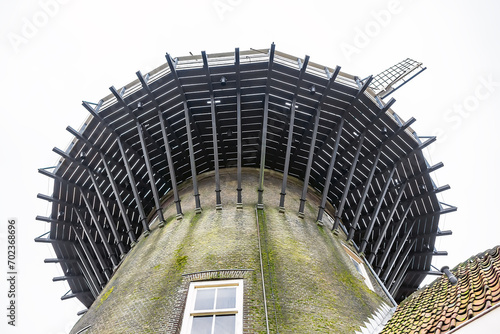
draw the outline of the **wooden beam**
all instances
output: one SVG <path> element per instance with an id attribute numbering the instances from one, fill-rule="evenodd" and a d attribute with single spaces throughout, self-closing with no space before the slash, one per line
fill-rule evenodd
<path id="1" fill-rule="evenodd" d="M 265 95 L 264 105 L 263 112 L 263 119 L 261 137 L 260 161 L 259 178 L 258 192 L 258 196 L 257 209 L 264 209 L 263 201 L 264 181 L 265 158 L 266 152 L 267 132 L 268 116 L 269 98 L 271 77 L 274 59 L 275 45 L 273 42 L 269 51 L 269 57 L 267 75 Z"/>
<path id="2" fill-rule="evenodd" d="M 322 198 L 320 204 L 317 217 L 317 222 L 319 225 L 323 225 L 323 221 L 322 221 L 326 203 L 330 187 L 332 175 L 333 175 L 333 171 L 336 160 L 339 145 L 344 124 L 344 118 L 341 118 L 340 122 L 336 125 L 337 131 L 337 135 L 336 133 L 334 148 L 331 157 L 328 170 L 327 172 L 323 190 L 322 194 Z"/>
<path id="3" fill-rule="evenodd" d="M 144 210 L 142 203 L 142 199 L 139 193 L 133 172 L 130 165 L 127 154 L 123 145 L 120 138 L 118 136 L 116 139 L 120 152 L 122 156 L 122 160 L 126 169 L 128 178 L 130 183 L 139 214 L 139 219 L 143 226 L 143 232 L 144 236 L 149 235 L 150 231 L 149 227 L 147 223 L 147 217 Z"/>
<path id="4" fill-rule="evenodd" d="M 140 142 L 143 153 L 143 159 L 146 165 L 147 170 L 151 189 L 155 203 L 156 210 L 160 223 L 165 221 L 162 210 L 160 200 L 153 169 L 149 156 L 149 154 L 145 140 L 145 132 L 150 137 L 153 144 L 157 145 L 156 142 L 149 133 L 142 125 L 137 118 L 132 110 L 123 99 L 122 94 L 117 91 L 114 87 L 110 87 L 110 90 L 117 100 L 123 107 L 131 117 L 134 120 L 139 137 Z M 143 103 L 139 102 L 137 107 L 138 111 L 142 109 L 142 104 Z M 162 174 L 157 173 L 160 179 Z"/>
<path id="5" fill-rule="evenodd" d="M 241 176 L 242 168 L 242 127 L 241 104 L 241 86 L 240 63 L 240 57 L 239 48 L 235 48 L 235 65 L 236 85 L 237 103 L 236 107 L 237 127 L 237 202 L 236 204 L 237 208 L 241 209 L 243 208 L 242 197 L 242 174 Z"/>
<path id="6" fill-rule="evenodd" d="M 195 196 L 195 213 L 199 214 L 202 210 L 200 200 L 200 196 L 198 187 L 197 178 L 196 164 L 194 155 L 193 142 L 191 131 L 190 114 L 185 95 L 184 91 L 181 84 L 175 67 L 169 54 L 167 52 L 166 59 L 168 64 L 171 72 L 177 84 L 177 88 L 182 100 L 183 104 L 184 115 L 186 128 L 186 132 L 188 144 L 191 172 L 193 188 L 194 198 Z"/>
<path id="7" fill-rule="evenodd" d="M 412 200 L 403 213 L 399 221 L 398 221 L 390 239 L 385 247 L 383 254 L 380 260 L 381 261 L 377 261 L 376 266 L 376 273 L 379 275 L 389 255 L 393 245 L 398 236 L 400 230 L 403 225 L 412 205 L 413 205 L 414 201 L 413 202 Z M 415 222 L 414 220 L 412 223 L 412 227 Z"/>
<path id="8" fill-rule="evenodd" d="M 115 239 L 115 242 L 118 246 L 121 255 L 119 256 L 124 257 L 127 252 L 124 246 L 120 236 L 118 233 L 115 221 L 109 209 L 105 198 L 93 173 L 88 167 L 87 170 L 89 176 L 96 191 L 98 199 L 103 210 L 113 235 Z"/>
<path id="9" fill-rule="evenodd" d="M 389 272 L 390 267 L 392 272 L 391 275 L 386 283 L 386 287 L 388 286 L 394 288 L 389 291 L 394 295 L 395 289 L 400 281 L 395 280 L 398 273 L 400 273 L 400 277 L 406 273 L 408 266 L 406 266 L 401 270 L 403 265 L 405 262 L 409 265 L 412 259 L 407 257 L 415 245 L 415 240 L 413 241 L 409 241 L 403 254 L 403 255 L 399 257 L 396 265 L 392 269 L 390 266 L 384 275 Z"/>
<path id="10" fill-rule="evenodd" d="M 167 129 L 170 133 L 175 134 L 171 129 L 168 123 L 165 119 L 162 112 L 161 108 L 154 95 L 140 71 L 139 70 L 136 74 L 144 89 L 145 89 L 153 103 L 157 112 L 160 123 L 166 156 L 169 170 L 170 178 L 172 189 L 174 196 L 174 202 L 176 206 L 177 219 L 182 219 L 183 215 L 178 192 L 177 186 L 176 173 L 174 163 L 172 158 L 171 147 L 169 141 L 168 142 Z M 161 227 L 165 225 L 161 222 L 160 222 L 159 226 Z M 181 147 L 180 143 L 177 144 Z"/>
<path id="11" fill-rule="evenodd" d="M 375 155 L 375 157 L 364 187 L 362 194 L 357 204 L 356 212 L 353 220 L 351 224 L 347 239 L 348 241 L 352 239 L 354 235 L 354 231 L 356 230 L 358 225 L 358 221 L 362 211 L 366 197 L 370 188 L 371 182 L 377 166 L 382 150 L 383 149 L 379 149 Z"/>
<path id="12" fill-rule="evenodd" d="M 117 185 L 112 173 L 111 169 L 107 163 L 106 158 L 102 152 L 100 153 L 101 160 L 106 171 L 107 176 L 111 185 L 123 220 L 128 234 L 131 241 L 131 247 L 133 247 L 137 240 L 134 232 L 132 228 L 132 225 L 128 216 L 122 199 Z"/>
<path id="13" fill-rule="evenodd" d="M 309 183 L 310 173 L 312 167 L 314 152 L 316 141 L 318 128 L 321 115 L 321 109 L 323 105 L 325 99 L 330 90 L 333 83 L 334 83 L 337 76 L 340 71 L 340 67 L 337 66 L 333 75 L 330 77 L 324 92 L 322 95 L 317 107 L 314 119 L 314 123 L 313 130 L 308 156 L 307 165 L 305 171 L 304 181 L 301 196 L 299 210 L 298 215 L 302 218 L 304 217 L 304 213 L 307 191 Z M 336 141 L 337 150 L 338 148 L 338 141 Z M 303 145 L 304 141 L 301 141 L 301 145 Z M 299 149 L 296 149 L 295 153 L 299 151 Z M 304 132 L 301 137 L 304 138 Z"/>
<path id="14" fill-rule="evenodd" d="M 82 189 L 80 189 L 80 196 L 86 206 L 91 218 L 94 222 L 100 236 L 103 244 L 114 267 L 116 267 L 118 264 L 115 253 L 110 246 L 106 237 L 103 227 L 99 221 L 98 217 L 93 209 L 91 204 L 88 199 L 85 195 Z M 86 225 L 83 220 L 81 220 L 82 226 Z M 79 212 L 75 210 L 78 217 Z"/>
<path id="15" fill-rule="evenodd" d="M 215 182 L 216 186 L 215 188 L 216 198 L 215 208 L 218 210 L 222 209 L 221 196 L 219 166 L 219 162 L 218 139 L 217 134 L 219 130 L 217 124 L 215 105 L 215 95 L 213 89 L 208 61 L 205 51 L 202 51 L 202 58 L 205 72 L 209 89 L 210 99 L 211 118 L 212 134 L 212 138 L 214 157 Z"/>
<path id="16" fill-rule="evenodd" d="M 97 278 L 93 272 L 91 267 L 85 256 L 77 244 L 73 244 L 73 247 L 76 254 L 79 259 L 82 268 L 80 268 L 83 273 L 84 271 L 85 278 L 90 289 L 95 299 L 101 291 L 101 287 Z"/>
<path id="17" fill-rule="evenodd" d="M 409 243 L 408 244 L 407 248 L 402 257 L 399 256 L 403 249 L 404 245 L 405 245 L 407 240 L 415 225 L 416 220 L 414 220 L 411 224 L 410 226 L 405 233 L 405 237 L 404 238 L 401 242 L 396 248 L 396 250 L 392 256 L 381 278 L 382 281 L 386 282 L 387 279 L 389 275 L 392 271 L 394 267 L 395 262 L 399 259 L 404 259 L 406 257 L 413 246 L 415 242 L 415 240 Z M 391 279 L 388 281 L 390 282 L 393 280 Z"/>
<path id="18" fill-rule="evenodd" d="M 374 209 L 370 217 L 369 223 L 362 239 L 360 247 L 360 253 L 364 253 L 369 240 L 370 240 L 372 230 L 377 220 L 378 214 L 390 185 L 391 185 L 393 176 L 396 170 L 397 165 L 394 166 L 389 175 L 386 181 L 378 198 Z"/>
<path id="19" fill-rule="evenodd" d="M 303 79 L 304 75 L 306 71 L 309 60 L 309 56 L 306 56 L 303 64 L 301 69 L 300 69 L 293 98 L 292 98 L 290 118 L 289 125 L 287 143 L 287 147 L 285 155 L 285 162 L 283 176 L 282 186 L 280 196 L 279 208 L 280 212 L 284 212 L 285 208 L 284 206 L 286 193 L 287 180 L 290 162 L 291 149 L 293 137 L 293 132 L 294 126 L 297 97 L 300 90 L 300 85 Z"/>
<path id="20" fill-rule="evenodd" d="M 332 230 L 337 230 L 340 222 L 340 219 L 342 215 L 347 197 L 354 173 L 355 172 L 360 153 L 363 146 L 364 138 L 364 131 L 360 136 L 356 150 L 347 179 L 342 196 L 335 215 L 335 221 Z"/>
<path id="21" fill-rule="evenodd" d="M 105 277 L 102 276 L 97 264 L 92 256 L 90 251 L 85 243 L 78 233 L 77 229 L 73 227 L 73 231 L 78 242 L 85 256 L 89 262 L 92 269 L 100 285 L 99 292 L 103 288 L 111 276 L 110 272 L 108 267 L 101 264 L 101 267 L 105 276 Z M 83 259 L 83 257 L 80 258 Z"/>
<path id="22" fill-rule="evenodd" d="M 407 274 L 407 271 L 413 259 L 411 258 L 406 258 L 404 262 L 405 263 L 403 267 L 399 272 L 399 273 L 395 279 L 395 281 L 390 290 L 389 290 L 392 296 L 395 296 L 399 289 L 403 281 Z"/>
<path id="23" fill-rule="evenodd" d="M 408 184 L 406 181 L 399 190 L 398 194 L 396 198 L 389 211 L 389 213 L 383 225 L 376 242 L 375 243 L 373 250 L 368 259 L 369 263 L 372 264 L 375 257 L 379 249 L 381 244 L 385 237 L 387 230 L 390 225 L 392 218 L 396 211 L 398 207 L 405 189 Z M 408 205 L 406 210 L 403 211 L 407 214 L 411 205 Z M 403 216 L 407 216 L 404 213 Z"/>

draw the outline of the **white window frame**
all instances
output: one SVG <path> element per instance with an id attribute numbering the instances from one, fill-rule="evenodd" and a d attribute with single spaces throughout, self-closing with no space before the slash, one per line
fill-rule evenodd
<path id="1" fill-rule="evenodd" d="M 235 334 L 243 334 L 243 279 L 236 279 L 234 280 L 223 280 L 203 281 L 191 282 L 188 291 L 182 325 L 181 330 L 181 334 L 190 334 L 194 316 L 213 315 L 220 315 L 233 314 L 236 316 L 235 323 Z M 235 308 L 227 309 L 211 310 L 209 311 L 205 310 L 195 311 L 194 309 L 197 291 L 204 288 L 218 288 L 221 287 L 236 287 L 236 303 Z"/>
<path id="2" fill-rule="evenodd" d="M 365 268 L 364 261 L 359 257 L 344 244 L 342 242 L 342 245 L 344 248 L 347 254 L 351 259 L 352 261 L 357 263 L 358 264 L 357 271 L 362 277 L 364 282 L 370 290 L 375 291 L 373 285 L 367 272 Z"/>

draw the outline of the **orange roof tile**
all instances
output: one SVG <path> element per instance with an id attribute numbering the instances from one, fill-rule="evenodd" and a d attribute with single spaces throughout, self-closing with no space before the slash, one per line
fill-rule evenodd
<path id="1" fill-rule="evenodd" d="M 487 309 L 500 302 L 500 245 L 492 249 L 477 255 L 460 264 L 450 271 L 458 278 L 458 282 L 454 287 L 444 274 L 429 286 L 415 292 L 400 304 L 394 314 L 381 333 L 385 334 L 394 333 L 444 333 L 456 327 Z"/>

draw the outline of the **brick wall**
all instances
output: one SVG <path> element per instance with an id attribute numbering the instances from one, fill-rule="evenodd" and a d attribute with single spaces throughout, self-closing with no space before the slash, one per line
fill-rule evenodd
<path id="1" fill-rule="evenodd" d="M 259 212 L 258 224 L 255 209 L 257 197 L 258 171 L 246 169 L 243 180 L 243 209 L 236 209 L 236 182 L 234 170 L 224 170 L 221 174 L 223 209 L 215 211 L 215 187 L 211 172 L 201 176 L 199 183 L 203 212 L 195 216 L 192 190 L 189 183 L 182 185 L 180 189 L 184 219 L 177 221 L 171 198 L 164 198 L 167 225 L 160 230 L 153 221 L 151 235 L 141 239 L 125 258 L 108 284 L 89 310 L 72 329 L 72 334 L 90 325 L 88 333 L 178 333 L 187 289 L 190 281 L 215 277 L 235 277 L 244 279 L 244 333 L 265 333 L 266 326 L 261 276 L 264 275 L 271 332 L 290 333 L 340 333 L 353 332 L 385 301 L 384 296 L 372 292 L 366 287 L 341 245 L 344 235 L 334 236 L 327 227 L 318 227 L 315 222 L 319 197 L 310 189 L 304 220 L 297 217 L 301 183 L 289 177 L 284 214 L 277 211 L 282 177 L 276 173 L 266 173 L 264 197 L 265 209 Z M 260 271 L 259 232 L 261 241 L 264 273 Z"/>

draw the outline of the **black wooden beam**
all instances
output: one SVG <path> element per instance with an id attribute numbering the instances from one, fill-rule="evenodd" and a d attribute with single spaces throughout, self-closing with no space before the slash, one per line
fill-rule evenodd
<path id="1" fill-rule="evenodd" d="M 99 221 L 98 217 L 94 211 L 91 204 L 88 199 L 85 195 L 82 189 L 80 189 L 80 196 L 86 206 L 91 218 L 95 225 L 101 238 L 103 244 L 114 267 L 118 266 L 118 262 L 115 254 L 108 242 L 103 227 Z M 82 226 L 84 225 L 84 221 L 81 219 Z M 78 217 L 79 212 L 75 210 Z"/>
<path id="2" fill-rule="evenodd" d="M 375 175 L 375 177 L 388 171 L 396 164 L 400 163 L 405 160 L 408 160 L 411 165 L 413 161 L 410 161 L 410 157 L 414 154 L 423 149 L 422 145 L 420 145 L 403 156 L 399 158 L 385 168 L 380 170 L 380 172 Z M 430 167 L 427 167 L 419 172 L 408 177 L 405 181 L 411 181 L 421 176 L 427 175 L 444 166 L 444 164 L 440 162 Z M 353 193 L 354 192 L 360 189 L 364 185 L 361 183 L 353 189 Z M 398 133 L 404 131 L 403 127 L 409 124 L 407 123 L 397 130 Z M 395 133 L 390 137 L 393 137 L 397 134 Z M 369 199 L 373 199 L 370 196 Z M 365 159 L 361 161 L 364 162 Z M 417 154 L 416 156 L 418 158 Z"/>
<path id="3" fill-rule="evenodd" d="M 57 258 L 46 258 L 48 259 L 44 259 L 44 263 L 77 263 L 78 261 L 77 259 L 73 259 Z"/>
<path id="4" fill-rule="evenodd" d="M 61 298 L 61 300 L 65 300 L 78 297 L 83 295 L 90 294 L 92 293 L 89 291 L 83 291 L 81 292 L 71 293 L 63 295 Z"/>
<path id="5" fill-rule="evenodd" d="M 143 159 L 146 165 L 147 171 L 148 171 L 149 181 L 151 189 L 155 203 L 156 211 L 158 215 L 160 223 L 165 221 L 160 201 L 160 199 L 154 175 L 155 175 L 149 156 L 145 139 L 145 135 L 146 133 L 153 143 L 153 144 L 157 145 L 156 142 L 149 133 L 141 124 L 131 108 L 127 104 L 124 100 L 121 93 L 118 92 L 114 87 L 110 87 L 109 89 L 125 110 L 131 116 L 135 123 L 143 153 Z M 142 104 L 143 103 L 139 102 L 137 107 L 138 111 L 142 109 Z M 157 173 L 158 177 L 161 178 L 161 174 Z"/>
<path id="6" fill-rule="evenodd" d="M 304 213 L 307 191 L 309 183 L 310 173 L 312 166 L 315 147 L 319 123 L 321 116 L 321 109 L 324 103 L 325 99 L 329 92 L 333 83 L 338 75 L 341 67 L 337 66 L 333 75 L 329 77 L 329 79 L 323 95 L 322 95 L 315 112 L 314 121 L 313 131 L 308 155 L 307 166 L 305 172 L 303 187 L 301 195 L 298 215 L 302 218 L 304 217 Z M 335 144 L 338 150 L 338 140 L 336 140 Z M 300 150 L 296 149 L 294 156 Z M 303 145 L 304 141 L 302 139 L 300 145 Z M 304 138 L 304 134 L 300 138 Z M 336 152 L 335 152 L 333 156 L 336 156 Z"/>
<path id="7" fill-rule="evenodd" d="M 59 226 L 63 226 L 68 229 L 70 229 L 75 226 L 75 223 L 63 221 L 51 218 L 50 217 L 36 216 L 36 218 L 35 219 L 40 221 L 57 224 Z M 68 203 L 60 202 L 61 205 L 66 206 L 69 208 L 77 210 L 83 209 L 79 207 L 71 205 Z M 90 227 L 89 228 L 90 232 L 93 233 L 98 233 L 97 229 Z M 51 259 L 54 260 L 59 260 L 57 259 Z M 60 259 L 63 260 L 65 259 Z"/>
<path id="8" fill-rule="evenodd" d="M 210 70 L 208 64 L 208 60 L 205 51 L 202 51 L 202 58 L 206 77 L 209 89 L 210 99 L 211 118 L 212 134 L 212 138 L 214 157 L 215 184 L 216 199 L 215 208 L 218 210 L 222 209 L 220 182 L 219 165 L 219 161 L 218 140 L 217 133 L 221 133 L 217 120 L 215 104 L 215 97 L 211 79 Z M 223 147 L 223 145 L 220 146 Z"/>
<path id="9" fill-rule="evenodd" d="M 345 117 L 351 113 L 354 108 L 355 104 L 360 100 L 360 98 L 369 86 L 373 78 L 370 76 L 364 84 L 359 87 L 359 89 L 349 103 L 345 110 L 340 113 L 339 117 Z M 383 115 L 386 111 L 395 101 L 394 99 L 391 99 L 384 107 L 380 109 L 374 117 L 370 120 L 370 124 L 368 126 L 374 123 L 377 119 Z M 327 141 L 325 139 L 320 145 L 318 151 L 322 151 L 325 146 Z M 335 129 L 332 129 L 327 136 L 327 138 L 332 137 L 335 132 Z M 347 146 L 346 150 L 355 143 L 356 139 Z M 356 117 L 355 115 L 352 116 Z M 339 153 L 342 154 L 342 152 Z"/>
<path id="10" fill-rule="evenodd" d="M 96 142 L 92 142 L 89 138 L 86 138 L 83 134 L 69 126 L 65 129 L 69 132 L 84 143 L 90 148 L 96 148 L 99 153 L 103 153 L 106 158 L 115 168 L 119 169 L 119 172 L 126 174 L 127 172 L 124 166 L 117 160 L 107 155 L 103 147 Z M 119 190 L 128 194 L 131 192 L 119 184 Z M 138 182 L 144 189 L 147 185 L 139 178 Z"/>
<path id="11" fill-rule="evenodd" d="M 367 178 L 365 184 L 362 194 L 357 204 L 356 212 L 353 220 L 350 225 L 350 228 L 347 239 L 348 241 L 352 239 L 354 235 L 354 231 L 357 229 L 358 223 L 359 218 L 363 209 L 365 200 L 367 195 L 370 188 L 372 179 L 375 173 L 376 167 L 380 158 L 381 152 L 382 154 L 382 149 L 379 149 L 376 153 L 371 169 Z"/>
<path id="12" fill-rule="evenodd" d="M 416 220 L 414 220 L 410 225 L 410 226 L 405 233 L 403 239 L 397 247 L 384 271 L 383 275 L 381 276 L 381 280 L 385 282 L 393 269 L 395 263 L 401 253 L 405 244 L 415 225 Z M 411 247 L 413 247 L 415 240 L 412 242 L 410 242 L 407 251 L 411 250 Z M 402 256 L 402 258 L 407 257 L 407 253 L 406 255 Z M 391 279 L 389 282 L 392 281 Z"/>
<path id="13" fill-rule="evenodd" d="M 407 206 L 402 215 L 397 223 L 395 223 L 395 228 L 385 248 L 382 256 L 379 261 L 376 262 L 376 273 L 379 274 L 385 263 L 389 255 L 393 245 L 398 236 L 400 230 L 403 225 L 408 214 L 414 202 L 413 199 Z M 374 251 L 373 254 L 377 254 Z M 414 221 L 411 223 L 414 224 Z M 370 259 L 372 258 L 370 255 Z"/>
<path id="14" fill-rule="evenodd" d="M 444 275 L 444 273 L 440 271 L 426 270 L 410 270 L 406 273 L 410 274 L 414 274 L 423 276 L 424 275 L 440 276 Z M 414 289 L 413 287 L 412 289 Z"/>
<path id="15" fill-rule="evenodd" d="M 140 219 L 143 225 L 143 230 L 146 237 L 149 233 L 149 228 L 146 221 L 147 217 L 144 211 L 141 197 L 139 196 L 139 192 L 137 188 L 137 184 L 135 180 L 134 174 L 130 166 L 129 158 L 126 153 L 125 149 L 127 149 L 140 161 L 142 159 L 138 153 L 129 145 L 125 142 L 121 142 L 120 135 L 98 112 L 99 108 L 103 101 L 101 100 L 96 108 L 94 108 L 84 101 L 82 104 L 93 117 L 100 121 L 99 124 L 109 131 L 113 135 L 116 140 L 119 147 L 122 158 L 123 163 L 126 169 L 130 184 L 131 185 L 139 213 Z"/>
<path id="16" fill-rule="evenodd" d="M 241 174 L 242 164 L 242 127 L 241 104 L 241 86 L 240 63 L 240 57 L 239 48 L 235 48 L 235 65 L 236 85 L 237 103 L 236 107 L 237 127 L 237 205 L 236 203 L 237 208 L 243 208 L 242 199 L 242 178 Z"/>
<path id="17" fill-rule="evenodd" d="M 107 163 L 106 158 L 102 152 L 100 152 L 100 156 L 107 175 L 116 199 L 120 212 L 129 236 L 131 242 L 130 246 L 133 247 L 137 240 L 134 232 L 132 228 L 132 225 L 128 216 L 124 205 L 117 185 L 112 173 L 111 169 Z"/>
<path id="18" fill-rule="evenodd" d="M 399 272 L 399 273 L 395 279 L 395 281 L 389 291 L 393 297 L 394 296 L 395 296 L 399 289 L 403 281 L 407 274 L 407 271 L 413 260 L 413 258 L 406 258 L 404 262 L 404 266 L 403 267 Z"/>
<path id="19" fill-rule="evenodd" d="M 390 225 L 392 218 L 396 211 L 399 206 L 401 199 L 405 189 L 408 184 L 406 181 L 401 187 L 396 198 L 389 211 L 389 213 L 382 227 L 378 237 L 374 245 L 373 250 L 368 259 L 369 263 L 372 264 L 375 256 L 378 252 L 378 250 L 385 237 L 387 230 Z M 411 205 L 408 205 L 406 210 L 404 212 L 408 213 Z M 404 213 L 403 216 L 407 216 Z M 371 229 L 373 230 L 373 226 Z"/>
<path id="20" fill-rule="evenodd" d="M 352 178 L 356 169 L 356 166 L 359 158 L 360 152 L 363 146 L 364 138 L 364 131 L 360 136 L 358 140 L 358 144 L 351 166 L 344 189 L 338 208 L 335 214 L 335 221 L 332 230 L 338 230 L 339 223 L 344 209 L 344 207 L 352 180 Z"/>
<path id="21" fill-rule="evenodd" d="M 120 253 L 120 257 L 124 257 L 127 252 L 124 246 L 120 236 L 118 233 L 115 221 L 108 207 L 107 202 L 92 171 L 89 169 L 87 169 L 88 174 L 96 191 L 98 199 L 103 210 L 113 235 L 115 239 L 115 242 L 118 246 Z"/>
<path id="22" fill-rule="evenodd" d="M 201 211 L 202 210 L 199 196 L 200 196 L 198 188 L 197 179 L 196 163 L 195 161 L 193 145 L 192 133 L 190 121 L 190 114 L 185 94 L 181 84 L 174 64 L 170 55 L 167 52 L 166 59 L 168 64 L 171 72 L 177 85 L 178 91 L 182 99 L 183 105 L 187 139 L 188 143 L 189 151 L 190 163 L 194 196 L 195 198 L 195 211 L 198 215 Z M 194 118 L 193 121 L 194 124 Z"/>
<path id="23" fill-rule="evenodd" d="M 72 275 L 58 276 L 53 278 L 52 280 L 53 282 L 64 281 L 80 279 L 84 277 L 82 274 L 78 274 L 80 275 Z"/>
<path id="24" fill-rule="evenodd" d="M 93 173 L 94 171 L 87 165 L 83 163 L 83 161 L 77 159 L 72 157 L 67 153 L 60 149 L 54 146 L 53 151 L 69 161 L 80 167 L 88 173 L 91 180 L 95 180 L 96 181 L 95 185 L 93 182 L 94 187 L 96 191 L 95 193 L 92 192 L 93 195 L 98 195 L 97 190 L 98 190 L 98 183 L 95 178 Z M 77 188 L 83 186 L 78 184 L 71 182 L 55 174 L 46 171 L 40 168 L 38 172 L 44 175 L 58 180 L 63 183 Z M 103 196 L 102 198 L 107 202 L 112 202 L 113 200 L 109 198 Z M 120 189 L 120 191 L 124 191 L 129 194 L 128 190 Z M 89 175 L 92 174 L 92 176 Z"/>
<path id="25" fill-rule="evenodd" d="M 411 237 L 410 239 L 416 239 L 432 237 L 437 237 L 453 235 L 451 230 L 447 230 L 443 231 L 438 230 L 437 232 L 433 232 L 429 233 L 419 234 Z"/>
<path id="26" fill-rule="evenodd" d="M 42 243 L 59 244 L 64 245 L 68 245 L 68 246 L 73 244 L 73 241 L 67 240 L 63 240 L 48 238 L 38 237 L 33 240 L 36 242 Z"/>
<path id="27" fill-rule="evenodd" d="M 387 269 L 383 276 L 386 277 L 389 272 L 392 272 L 389 278 L 386 282 L 386 287 L 396 287 L 397 283 L 395 279 L 398 273 L 405 274 L 405 272 L 408 267 L 404 270 L 401 271 L 403 265 L 405 262 L 407 263 L 413 259 L 408 257 L 416 242 L 414 239 L 413 241 L 409 241 L 404 251 L 401 256 L 398 256 L 398 260 L 397 264 L 393 267 L 392 266 Z M 389 291 L 393 294 L 394 290 Z M 385 278 L 382 280 L 384 281 L 387 279 Z"/>
<path id="28" fill-rule="evenodd" d="M 91 266 L 88 261 L 85 257 L 85 255 L 82 251 L 77 244 L 73 244 L 74 250 L 78 257 L 82 267 L 81 270 L 84 274 L 88 285 L 95 299 L 102 289 L 100 284 L 97 278 L 93 272 Z"/>
<path id="29" fill-rule="evenodd" d="M 134 175 L 129 162 L 128 157 L 122 142 L 118 136 L 116 139 L 120 152 L 122 156 L 122 160 L 126 169 L 128 178 L 130 183 L 139 214 L 139 219 L 143 226 L 143 232 L 144 236 L 149 235 L 150 231 L 149 227 L 147 223 L 147 217 L 144 210 L 141 197 L 138 190 Z"/>
<path id="30" fill-rule="evenodd" d="M 290 159 L 291 151 L 293 136 L 293 132 L 295 120 L 296 105 L 297 99 L 300 89 L 300 85 L 303 79 L 304 75 L 306 71 L 309 60 L 309 56 L 306 55 L 304 62 L 300 70 L 291 104 L 291 109 L 289 125 L 287 143 L 287 147 L 285 155 L 285 162 L 283 176 L 282 186 L 280 196 L 279 208 L 280 212 L 284 212 L 285 208 L 284 206 L 286 193 L 287 180 L 290 163 Z"/>
<path id="31" fill-rule="evenodd" d="M 408 199 L 401 204 L 404 204 L 409 202 L 412 200 L 417 201 L 425 198 L 439 193 L 450 189 L 450 185 L 445 185 L 438 188 L 430 189 L 426 191 L 419 194 L 411 195 L 407 196 Z M 427 214 L 436 214 L 434 213 L 444 214 L 455 211 L 458 209 L 455 207 L 445 209 L 441 209 L 437 211 L 427 212 Z M 408 184 L 416 178 L 416 177 L 411 176 L 410 178 L 406 179 L 404 185 Z M 369 214 L 362 216 L 361 215 L 361 219 L 367 218 L 370 214 L 369 212 Z M 381 228 L 379 227 L 375 228 L 374 229 L 374 230 L 379 229 Z M 423 171 L 423 175 L 427 171 Z"/>
<path id="32" fill-rule="evenodd" d="M 82 104 L 85 109 L 95 118 L 99 121 L 99 124 L 111 134 L 112 134 L 114 138 L 119 139 L 121 135 L 107 120 L 103 118 L 99 112 L 100 107 L 104 100 L 100 100 L 98 105 L 94 108 L 87 102 L 83 101 Z M 131 146 L 127 142 L 122 142 L 123 147 L 130 151 L 134 158 L 138 161 L 142 161 L 141 155 Z"/>
<path id="33" fill-rule="evenodd" d="M 416 256 L 430 256 L 428 255 L 437 256 L 447 256 L 448 254 L 448 252 L 446 251 L 439 251 L 433 250 L 435 251 L 427 251 L 415 252 L 411 255 Z M 416 241 L 415 239 L 412 241 Z"/>
<path id="34" fill-rule="evenodd" d="M 337 131 L 337 135 L 336 133 L 334 148 L 331 157 L 322 194 L 322 198 L 320 204 L 317 217 L 317 222 L 319 225 L 323 225 L 322 221 L 325 208 L 330 185 L 334 167 L 337 155 L 339 145 L 344 124 L 344 118 L 341 118 L 340 122 L 336 125 Z"/>
<path id="35" fill-rule="evenodd" d="M 269 57 L 267 75 L 265 94 L 264 106 L 263 111 L 263 119 L 261 137 L 260 162 L 259 179 L 258 192 L 258 196 L 257 209 L 264 209 L 263 201 L 264 181 L 265 158 L 266 152 L 267 133 L 268 117 L 269 97 L 271 82 L 271 77 L 274 59 L 275 45 L 273 42 L 269 51 Z"/>
<path id="36" fill-rule="evenodd" d="M 81 227 L 82 227 L 83 231 L 87 237 L 89 241 L 91 247 L 108 281 L 110 279 L 112 274 L 108 265 L 102 255 L 87 224 L 84 218 L 78 210 L 74 209 L 73 210 L 76 215 Z M 77 238 L 83 243 L 83 240 L 78 233 L 76 226 L 73 226 L 73 230 Z M 104 240 L 103 243 L 104 245 Z"/>
<path id="37" fill-rule="evenodd" d="M 379 143 L 377 146 L 366 154 L 364 158 L 359 161 L 361 165 L 365 164 L 368 159 L 375 151 L 379 151 L 383 149 L 390 141 L 398 137 L 400 133 L 403 133 L 411 124 L 415 122 L 414 118 L 409 119 L 404 125 L 400 127 L 392 134 Z M 337 179 L 335 186 L 343 179 L 344 175 L 343 175 Z M 354 191 L 365 185 L 361 183 L 352 190 Z M 393 163 L 395 164 L 397 163 L 405 157 L 400 157 Z M 366 127 L 363 133 L 367 133 L 368 127 Z M 377 117 L 375 117 L 371 124 L 373 124 Z M 383 170 L 385 171 L 391 167 L 389 167 Z M 346 151 L 343 153 L 347 153 L 347 149 Z M 378 115 L 381 116 L 380 112 Z"/>
<path id="38" fill-rule="evenodd" d="M 145 89 L 153 103 L 157 112 L 160 123 L 166 156 L 169 170 L 170 178 L 172 189 L 174 196 L 174 202 L 176 206 L 177 219 L 182 219 L 183 214 L 182 211 L 177 186 L 176 173 L 174 163 L 172 158 L 171 147 L 167 135 L 167 129 L 171 134 L 175 135 L 171 128 L 169 124 L 165 119 L 162 112 L 161 108 L 154 95 L 140 71 L 139 70 L 136 74 L 144 89 Z M 160 222 L 159 226 L 162 227 L 164 224 Z M 181 147 L 180 143 L 179 141 L 178 146 Z"/>
<path id="39" fill-rule="evenodd" d="M 90 251 L 85 243 L 78 233 L 77 228 L 73 228 L 74 233 L 77 240 L 79 244 L 93 271 L 97 280 L 100 285 L 99 292 L 103 288 L 111 276 L 109 272 L 109 267 L 101 265 L 103 272 L 106 277 L 103 277 L 99 268 L 95 260 L 92 256 Z M 83 259 L 83 257 L 80 258 Z"/>
<path id="40" fill-rule="evenodd" d="M 101 226 L 98 221 L 98 217 L 96 214 L 87 198 L 84 196 L 84 192 L 81 188 L 77 187 L 81 194 L 81 196 L 84 200 L 87 209 L 91 215 L 92 219 L 95 219 L 97 231 L 103 242 L 103 244 L 108 252 L 109 257 L 112 259 L 110 252 L 114 257 L 114 253 L 109 246 L 108 239 L 105 232 Z M 82 209 L 73 203 L 67 202 L 52 196 L 48 196 L 43 194 L 37 194 L 37 198 L 45 200 L 50 202 L 54 202 L 72 209 L 76 211 Z M 37 216 L 37 218 L 41 218 L 41 220 L 49 222 L 54 222 L 67 225 L 71 227 L 72 223 L 62 221 L 58 221 L 51 219 L 43 217 Z M 113 264 L 116 265 L 116 258 Z"/>
<path id="41" fill-rule="evenodd" d="M 149 97 L 154 105 L 157 112 L 161 113 L 161 117 L 163 118 L 163 124 L 162 128 L 166 128 L 166 130 L 173 138 L 176 145 L 183 151 L 186 145 L 182 143 L 176 133 L 173 129 L 171 123 L 168 118 L 163 115 L 163 111 L 155 95 L 147 83 L 150 74 L 146 74 L 144 77 L 139 70 L 136 74 L 142 86 L 147 93 Z M 180 163 L 181 165 L 188 159 L 185 154 L 180 157 Z"/>
<path id="42" fill-rule="evenodd" d="M 388 190 L 392 182 L 392 178 L 396 170 L 397 165 L 394 165 L 387 179 L 377 200 L 377 202 L 370 218 L 367 228 L 364 233 L 361 244 L 359 249 L 361 253 L 364 253 L 372 232 L 374 226 L 377 220 L 378 214 Z"/>

